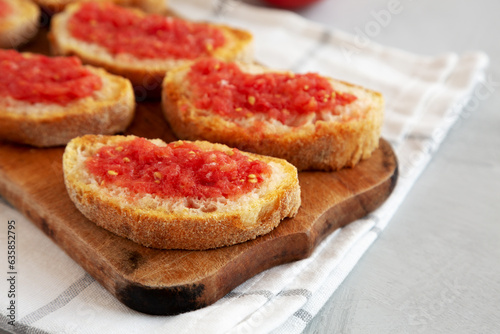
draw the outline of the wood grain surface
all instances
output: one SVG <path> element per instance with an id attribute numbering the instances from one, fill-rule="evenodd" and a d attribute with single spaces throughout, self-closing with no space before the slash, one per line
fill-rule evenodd
<path id="1" fill-rule="evenodd" d="M 260 272 L 277 265 L 309 256 L 319 242 L 332 231 L 369 213 L 382 204 L 394 188 L 397 178 L 397 160 L 389 144 L 381 139 L 379 148 L 370 159 L 363 161 L 355 167 L 331 173 L 321 172 L 300 172 L 299 178 L 302 194 L 302 205 L 297 216 L 292 219 L 286 219 L 272 232 L 249 242 L 207 251 L 162 250 L 147 248 L 113 234 L 97 226 L 82 215 L 68 197 L 63 181 L 62 164 L 63 147 L 39 149 L 14 144 L 0 143 L 0 194 L 4 197 L 41 229 L 103 286 L 130 308 L 150 314 L 175 314 L 200 308 L 215 302 L 241 283 Z M 175 139 L 162 115 L 159 102 L 142 102 L 137 104 L 136 117 L 126 133 L 151 138 L 160 138 L 168 142 Z M 28 50 L 46 53 L 47 49 L 46 42 L 43 34 L 30 46 Z"/>

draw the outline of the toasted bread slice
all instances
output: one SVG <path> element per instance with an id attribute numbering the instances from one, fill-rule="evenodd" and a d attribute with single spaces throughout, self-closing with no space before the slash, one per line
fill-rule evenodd
<path id="1" fill-rule="evenodd" d="M 141 9 L 147 12 L 160 14 L 166 12 L 168 4 L 168 0 L 92 0 L 95 1 L 109 1 L 117 4 L 123 6 L 136 7 Z M 66 6 L 70 4 L 90 0 L 32 0 L 36 3 L 49 13 L 57 13 L 63 10 Z"/>
<path id="2" fill-rule="evenodd" d="M 102 88 L 94 91 L 92 95 L 75 100 L 65 105 L 50 103 L 32 103 L 7 96 L 0 99 L 0 139 L 41 147 L 64 145 L 75 137 L 87 134 L 113 134 L 125 130 L 132 120 L 135 109 L 135 101 L 131 84 L 127 79 L 107 73 L 105 70 L 88 66 L 84 67 L 102 79 Z M 23 53 L 29 57 L 30 53 Z"/>
<path id="3" fill-rule="evenodd" d="M 382 94 L 347 83 L 327 78 L 336 94 L 351 94 L 357 98 L 354 102 L 344 105 L 338 105 L 332 110 L 322 110 L 316 113 L 303 113 L 284 122 L 271 118 L 265 113 L 254 112 L 238 118 L 229 117 L 213 110 L 203 110 L 196 106 L 196 90 L 188 77 L 192 64 L 188 64 L 169 71 L 163 82 L 162 103 L 164 114 L 176 136 L 181 139 L 202 140 L 221 143 L 246 151 L 278 157 L 287 160 L 301 170 L 324 170 L 329 171 L 353 166 L 361 160 L 369 157 L 378 146 L 383 116 L 384 106 Z M 251 64 L 235 63 L 242 72 L 254 74 L 271 73 L 284 73 L 295 79 L 294 73 L 273 71 L 262 66 Z M 223 79 L 219 90 L 231 89 L 237 92 L 238 88 Z M 298 91 L 290 91 L 283 101 L 293 100 Z M 257 103 L 254 98 L 251 104 Z M 211 100 L 211 96 L 203 98 Z"/>
<path id="4" fill-rule="evenodd" d="M 133 136 L 100 136 L 88 135 L 73 139 L 67 146 L 63 158 L 64 179 L 70 197 L 77 207 L 85 216 L 98 225 L 118 235 L 132 240 L 145 246 L 164 249 L 184 249 L 201 250 L 236 244 L 252 239 L 269 232 L 277 226 L 283 218 L 293 216 L 297 213 L 301 200 L 296 168 L 284 160 L 242 152 L 238 153 L 266 163 L 272 172 L 266 176 L 257 188 L 234 197 L 201 198 L 187 197 L 165 197 L 144 193 L 135 193 L 126 187 L 105 183 L 92 174 L 86 166 L 86 161 L 105 145 L 117 146 L 138 138 Z M 205 142 L 191 142 L 204 151 L 220 151 L 230 155 L 236 151 L 224 145 Z M 160 147 L 168 145 L 158 139 L 149 141 Z M 186 142 L 174 142 L 175 146 Z"/>
<path id="5" fill-rule="evenodd" d="M 49 36 L 53 53 L 59 55 L 77 55 L 84 63 L 105 68 L 108 71 L 130 79 L 136 91 L 137 99 L 141 100 L 147 98 L 159 98 L 161 94 L 161 84 L 166 72 L 173 68 L 192 60 L 192 59 L 175 58 L 167 54 L 153 58 L 140 58 L 128 53 L 111 54 L 107 48 L 99 44 L 90 42 L 75 38 L 68 29 L 68 23 L 71 17 L 82 8 L 82 4 L 70 5 L 62 12 L 54 16 L 51 23 L 51 30 Z M 207 25 L 222 32 L 226 41 L 224 45 L 209 51 L 212 56 L 227 60 L 239 60 L 244 62 L 252 60 L 253 55 L 253 38 L 251 34 L 245 31 L 236 29 L 226 26 L 201 23 L 191 23 Z M 127 10 L 145 18 L 148 14 L 131 8 Z M 166 16 L 164 20 L 170 20 Z"/>
<path id="6" fill-rule="evenodd" d="M 0 48 L 15 48 L 29 41 L 37 34 L 39 27 L 40 8 L 29 0 L 0 0 L 6 8 L 6 12 L 0 15 Z"/>

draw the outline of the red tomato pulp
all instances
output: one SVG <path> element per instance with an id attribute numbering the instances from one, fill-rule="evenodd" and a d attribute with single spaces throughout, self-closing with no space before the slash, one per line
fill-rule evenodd
<path id="1" fill-rule="evenodd" d="M 319 112 L 323 110 L 334 112 L 336 107 L 348 104 L 356 100 L 354 95 L 334 91 L 328 79 L 313 73 L 304 74 L 268 73 L 254 75 L 242 72 L 236 64 L 223 62 L 213 59 L 202 59 L 194 64 L 188 74 L 188 79 L 193 87 L 195 104 L 197 108 L 213 111 L 225 117 L 234 119 L 245 117 L 254 113 L 263 113 L 286 124 L 288 119 L 298 115 Z"/>
<path id="2" fill-rule="evenodd" d="M 225 38 L 221 30 L 205 24 L 190 22 L 175 18 L 151 14 L 147 15 L 139 15 L 137 12 L 108 3 L 96 3 L 91 2 L 83 4 L 80 8 L 69 20 L 69 29 L 73 37 L 86 42 L 95 43 L 104 47 L 112 54 L 130 54 L 138 58 L 156 59 L 154 58 L 189 59 L 210 55 L 212 51 L 225 44 Z"/>
<path id="3" fill-rule="evenodd" d="M 6 2 L 2 0 L 0 0 L 0 18 L 4 17 L 11 13 L 12 11 L 12 7 Z"/>
<path id="4" fill-rule="evenodd" d="M 65 105 L 77 99 L 92 95 L 95 90 L 99 90 L 102 86 L 101 79 L 82 66 L 80 60 L 75 57 L 56 57 L 52 58 L 41 55 L 29 54 L 30 55 L 22 54 L 14 50 L 0 50 L 0 96 L 9 96 L 15 99 L 31 103 L 53 103 Z"/>
<path id="5" fill-rule="evenodd" d="M 264 176 L 269 175 L 270 171 L 269 165 L 258 160 L 250 159 L 235 149 L 227 153 L 215 150 L 202 150 L 197 145 L 183 141 L 171 143 L 164 147 L 160 147 L 142 138 L 136 138 L 117 145 L 104 146 L 85 162 L 90 172 L 103 184 L 111 184 L 129 189 L 132 193 L 145 194 L 151 194 L 166 198 L 175 198 L 186 197 L 199 199 L 216 198 L 220 197 L 233 198 L 252 190 L 263 182 Z"/>

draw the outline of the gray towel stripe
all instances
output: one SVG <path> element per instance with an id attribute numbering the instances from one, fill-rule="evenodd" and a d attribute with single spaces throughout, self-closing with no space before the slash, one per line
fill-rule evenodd
<path id="1" fill-rule="evenodd" d="M 14 208 L 6 199 L 1 196 L 0 197 L 0 204 L 3 204 L 11 208 Z"/>
<path id="2" fill-rule="evenodd" d="M 213 8 L 212 15 L 216 18 L 221 18 L 229 11 L 234 8 L 234 7 L 239 0 L 218 0 L 215 4 Z"/>
<path id="3" fill-rule="evenodd" d="M 424 134 L 416 132 L 407 133 L 404 139 L 406 140 L 423 141 L 427 141 L 431 139 L 432 139 L 432 137 L 426 134 Z"/>
<path id="4" fill-rule="evenodd" d="M 212 15 L 216 17 L 220 17 L 223 14 L 225 6 L 227 5 L 227 0 L 217 0 L 213 8 L 213 12 Z"/>
<path id="5" fill-rule="evenodd" d="M 25 325 L 30 325 L 43 318 L 53 312 L 63 307 L 76 297 L 90 285 L 95 281 L 87 272 L 85 275 L 76 281 L 71 285 L 57 297 L 53 300 L 47 304 L 32 312 L 18 321 Z"/>
<path id="6" fill-rule="evenodd" d="M 314 56 L 331 38 L 331 31 L 327 29 L 324 29 L 318 41 L 313 47 L 308 50 L 305 51 L 303 55 L 299 59 L 291 68 L 291 71 L 296 72 L 298 72 L 307 62 L 311 60 Z"/>
<path id="7" fill-rule="evenodd" d="M 304 310 L 304 309 L 300 309 L 294 313 L 294 316 L 299 319 L 306 323 L 310 322 L 311 321 L 313 317 L 312 314 L 307 311 Z"/>
<path id="8" fill-rule="evenodd" d="M 376 233 L 378 237 L 378 235 L 382 232 L 382 229 L 380 227 L 376 226 L 375 226 L 370 230 Z"/>
<path id="9" fill-rule="evenodd" d="M 245 292 L 246 293 L 238 292 L 231 292 L 227 294 L 224 298 L 238 298 L 246 296 L 255 295 L 260 295 L 266 297 L 268 300 L 272 298 L 273 297 L 273 293 L 271 291 L 265 290 L 255 290 L 257 291 Z"/>
<path id="10" fill-rule="evenodd" d="M 406 134 L 403 140 L 404 141 L 413 141 L 419 143 L 422 147 L 421 152 L 425 153 L 426 154 L 433 154 L 436 150 L 439 145 L 437 143 L 434 137 L 430 135 L 416 132 L 411 132 L 407 134 Z"/>
<path id="11" fill-rule="evenodd" d="M 395 140 L 391 139 L 391 140 L 386 139 L 393 148 L 394 149 L 398 148 L 401 143 L 400 141 Z"/>
<path id="12" fill-rule="evenodd" d="M 237 298 L 254 295 L 260 295 L 264 297 L 269 300 L 275 296 L 271 291 L 267 290 L 255 290 L 257 291 L 244 292 L 246 293 L 238 292 L 230 292 L 223 298 Z M 284 290 L 278 293 L 276 296 L 282 297 L 293 296 L 303 296 L 308 299 L 312 296 L 312 292 L 306 289 L 291 289 L 289 290 Z"/>
<path id="13" fill-rule="evenodd" d="M 278 296 L 303 296 L 307 298 L 308 299 L 312 296 L 312 292 L 306 289 L 300 288 L 302 289 L 296 289 L 284 290 L 279 293 Z"/>
<path id="14" fill-rule="evenodd" d="M 50 334 L 40 329 L 39 329 L 22 324 L 16 321 L 14 327 L 13 327 L 7 323 L 11 320 L 4 315 L 0 313 L 0 333 L 3 333 L 2 329 L 10 333 L 23 334 Z"/>

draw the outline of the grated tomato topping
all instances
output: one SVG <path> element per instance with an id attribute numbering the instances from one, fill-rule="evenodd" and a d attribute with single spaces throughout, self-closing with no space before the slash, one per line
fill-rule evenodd
<path id="1" fill-rule="evenodd" d="M 0 0 L 0 18 L 4 17 L 10 14 L 12 11 L 13 10 L 9 3 L 6 2 L 2 0 Z"/>
<path id="2" fill-rule="evenodd" d="M 52 58 L 41 55 L 24 55 L 14 50 L 0 50 L 0 96 L 9 96 L 17 100 L 25 101 L 31 103 L 53 103 L 65 105 L 77 99 L 83 98 L 92 95 L 94 91 L 101 89 L 102 85 L 101 78 L 82 66 L 81 61 L 75 57 L 54 57 Z"/>
<path id="3" fill-rule="evenodd" d="M 209 55 L 217 48 L 225 44 L 225 37 L 221 30 L 206 24 L 189 22 L 181 19 L 153 14 L 145 15 L 140 15 L 135 11 L 109 3 L 99 3 L 90 2 L 82 4 L 78 11 L 73 14 L 69 21 L 69 30 L 72 36 L 85 42 L 96 43 L 104 47 L 113 55 L 122 54 L 130 54 L 138 58 L 156 59 L 154 58 L 191 59 Z"/>
<path id="4" fill-rule="evenodd" d="M 329 80 L 315 73 L 299 74 L 277 73 L 249 74 L 244 72 L 234 63 L 228 63 L 208 58 L 197 61 L 191 68 L 188 74 L 188 79 L 193 88 L 195 105 L 199 109 L 211 110 L 223 116 L 233 119 L 247 117 L 254 113 L 263 113 L 285 124 L 291 118 L 297 115 L 303 115 L 328 110 L 334 113 L 336 107 L 349 104 L 358 99 L 354 95 L 347 93 L 334 92 Z"/>
<path id="5" fill-rule="evenodd" d="M 111 184 L 129 189 L 132 193 L 143 194 L 151 194 L 166 198 L 175 198 L 186 197 L 198 199 L 206 199 L 222 197 L 233 198 L 253 190 L 263 182 L 265 176 L 270 174 L 270 166 L 262 161 L 250 159 L 235 148 L 228 153 L 215 150 L 203 150 L 198 146 L 192 143 L 179 141 L 171 143 L 164 147 L 160 147 L 143 138 L 137 138 L 115 145 L 108 145 L 101 148 L 92 156 L 87 159 L 86 166 L 91 173 L 104 185 Z"/>

